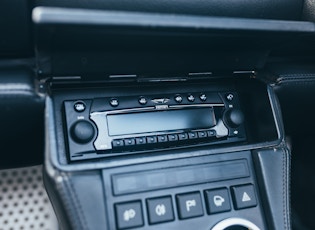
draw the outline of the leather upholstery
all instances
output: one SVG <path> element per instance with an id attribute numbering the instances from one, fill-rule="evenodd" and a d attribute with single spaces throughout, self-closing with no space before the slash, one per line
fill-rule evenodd
<path id="1" fill-rule="evenodd" d="M 304 1 L 303 14 L 303 19 L 309 21 L 313 21 L 314 23 L 315 19 L 315 1 L 313 0 L 306 0 Z"/>
<path id="2" fill-rule="evenodd" d="M 268 150 L 261 150 L 253 153 L 253 157 L 256 168 L 257 175 L 262 199 L 263 207 L 265 211 L 268 229 L 282 230 L 286 230 L 291 229 L 291 225 L 290 196 L 290 154 L 288 150 L 282 149 L 272 149 Z"/>
<path id="3" fill-rule="evenodd" d="M 163 13 L 186 14 L 214 16 L 240 17 L 249 18 L 283 19 L 296 20 L 300 19 L 303 4 L 303 0 L 222 0 L 145 0 L 66 0 L 68 1 L 60 0 L 37 0 L 34 6 L 45 6 L 68 7 L 77 8 L 98 9 L 130 11 L 139 11 Z"/>
<path id="4" fill-rule="evenodd" d="M 35 93 L 34 80 L 34 76 L 27 70 L 15 68 L 16 69 L 0 69 L 0 105 L 1 109 L 0 118 L 1 124 L 0 135 L 1 155 L 0 168 L 18 167 L 31 164 L 41 163 L 44 144 L 43 120 L 44 116 L 44 99 Z"/>

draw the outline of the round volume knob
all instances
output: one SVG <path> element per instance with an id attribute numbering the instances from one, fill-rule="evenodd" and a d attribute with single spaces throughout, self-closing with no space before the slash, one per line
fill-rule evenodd
<path id="1" fill-rule="evenodd" d="M 71 128 L 70 133 L 71 131 L 71 136 L 74 141 L 78 143 L 83 144 L 90 142 L 94 136 L 95 132 L 93 125 L 89 122 L 84 120 L 83 120 L 76 122 Z"/>
<path id="2" fill-rule="evenodd" d="M 224 115 L 224 120 L 225 124 L 229 126 L 229 127 L 236 128 L 241 125 L 244 121 L 244 116 L 242 111 L 238 109 L 230 109 L 226 111 Z"/>

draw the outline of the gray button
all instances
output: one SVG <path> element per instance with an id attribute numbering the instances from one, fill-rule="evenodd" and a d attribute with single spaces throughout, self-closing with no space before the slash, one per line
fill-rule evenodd
<path id="1" fill-rule="evenodd" d="M 192 193 L 182 194 L 176 195 L 178 210 L 180 219 L 184 219 L 202 216 L 204 215 L 202 203 L 201 198 L 201 196 L 199 192 L 196 192 Z"/>
<path id="2" fill-rule="evenodd" d="M 118 229 L 124 229 L 134 227 L 140 227 L 144 225 L 142 210 L 140 201 L 133 201 L 135 202 L 131 202 L 120 204 L 115 204 L 116 218 Z"/>
<path id="3" fill-rule="evenodd" d="M 208 214 L 218 213 L 223 212 L 230 211 L 231 209 L 230 199 L 228 189 L 226 188 L 221 188 L 223 189 L 206 190 L 205 193 L 206 200 L 207 204 L 207 208 Z"/>
<path id="4" fill-rule="evenodd" d="M 168 197 L 153 198 L 147 199 L 147 204 L 149 223 L 152 224 L 173 221 L 174 219 L 174 215 L 172 201 L 170 196 Z"/>
<path id="5" fill-rule="evenodd" d="M 257 206 L 257 201 L 254 186 L 251 184 L 247 185 L 236 186 L 232 187 L 232 192 L 234 200 L 235 209 L 241 209 L 253 207 Z"/>

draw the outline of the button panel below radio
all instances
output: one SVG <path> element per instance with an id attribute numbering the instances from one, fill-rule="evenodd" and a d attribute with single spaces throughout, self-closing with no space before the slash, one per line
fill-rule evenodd
<path id="1" fill-rule="evenodd" d="M 238 204 L 239 202 L 251 204 L 242 206 L 243 209 L 250 208 L 257 206 L 256 196 L 254 186 L 255 185 L 250 184 L 240 185 L 232 186 L 230 189 L 226 187 L 206 189 L 202 193 L 199 191 L 194 191 L 177 194 L 173 197 L 167 193 L 166 195 L 161 197 L 150 197 L 145 199 L 146 203 L 139 200 L 134 200 L 127 202 L 114 204 L 116 216 L 116 222 L 118 229 L 123 229 L 135 227 L 143 227 L 146 218 L 143 212 L 142 204 L 145 203 L 147 213 L 147 217 L 149 225 L 161 224 L 167 222 L 175 221 L 174 208 L 179 220 L 184 220 L 194 218 L 199 218 L 205 215 L 204 211 L 205 207 L 208 215 L 215 215 L 219 213 L 232 211 L 232 203 L 230 199 L 231 196 L 234 204 L 234 209 L 237 210 L 240 208 Z M 173 206 L 173 199 L 175 200 L 176 206 Z"/>
<path id="2" fill-rule="evenodd" d="M 149 146 L 155 144 L 164 144 L 166 143 L 171 145 L 174 144 L 185 142 L 202 142 L 203 140 L 216 137 L 216 131 L 214 130 L 207 130 L 203 131 L 193 131 L 180 133 L 176 133 L 161 135 L 142 136 L 138 137 L 130 137 L 122 139 L 115 139 L 112 141 L 112 145 L 113 149 L 115 149 L 128 148 L 129 146 L 142 148 L 146 146 Z"/>

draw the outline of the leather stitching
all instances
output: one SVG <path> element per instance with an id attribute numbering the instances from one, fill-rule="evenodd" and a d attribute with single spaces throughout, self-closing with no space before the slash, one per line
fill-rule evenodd
<path id="1" fill-rule="evenodd" d="M 87 224 L 86 220 L 81 204 L 75 189 L 72 182 L 70 178 L 69 177 L 67 181 L 70 182 L 67 184 L 69 184 L 72 191 L 73 197 L 76 205 L 78 209 L 74 211 L 78 211 L 78 213 L 81 218 L 80 218 L 82 225 L 82 229 L 87 230 L 89 229 Z"/>

